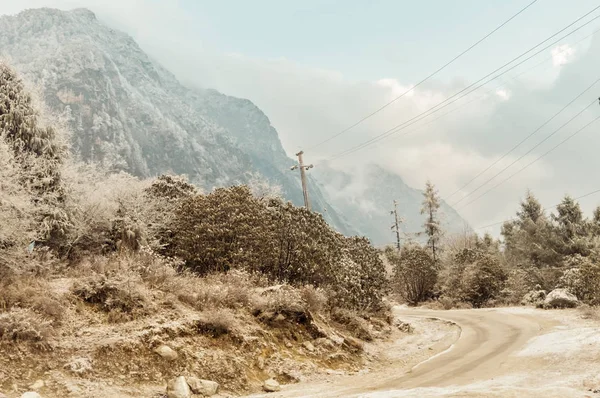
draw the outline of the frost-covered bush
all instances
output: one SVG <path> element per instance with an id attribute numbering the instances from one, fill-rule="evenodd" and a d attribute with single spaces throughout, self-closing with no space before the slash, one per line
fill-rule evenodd
<path id="1" fill-rule="evenodd" d="M 44 116 L 32 96 L 16 73 L 6 65 L 0 62 L 0 135 L 3 147 L 0 151 L 5 163 L 10 163 L 11 179 L 8 183 L 21 185 L 25 191 L 29 191 L 30 199 L 24 202 L 29 206 L 27 216 L 35 222 L 35 240 L 44 242 L 50 246 L 60 245 L 61 240 L 69 226 L 69 220 L 62 206 L 64 194 L 61 178 L 61 166 L 67 154 L 67 148 L 60 127 L 48 125 Z M 12 151 L 12 159 L 7 159 L 7 148 Z"/>
<path id="2" fill-rule="evenodd" d="M 455 300 L 469 303 L 475 307 L 480 307 L 492 300 L 500 298 L 508 276 L 501 264 L 498 256 L 484 247 L 475 247 L 473 248 L 464 248 L 456 253 L 442 274 L 442 282 L 441 286 L 442 294 Z"/>
<path id="3" fill-rule="evenodd" d="M 185 263 L 185 267 L 201 275 L 238 269 L 263 274 L 273 281 L 288 283 L 297 286 L 311 285 L 317 288 L 326 288 L 332 292 L 330 296 L 331 302 L 354 308 L 374 309 L 380 305 L 386 283 L 384 266 L 376 250 L 363 238 L 346 238 L 332 229 L 319 214 L 272 197 L 255 197 L 247 186 L 236 186 L 228 188 L 220 188 L 207 195 L 191 195 L 180 199 L 175 207 L 174 216 L 166 223 L 163 254 L 172 257 L 180 257 Z"/>
<path id="4" fill-rule="evenodd" d="M 332 291 L 332 304 L 356 309 L 377 310 L 381 308 L 383 296 L 387 291 L 388 282 L 384 265 L 376 249 L 371 246 L 366 238 L 355 237 L 344 239 L 343 255 L 331 273 L 333 280 L 329 283 Z"/>
<path id="5" fill-rule="evenodd" d="M 389 261 L 393 264 L 394 268 L 393 283 L 399 295 L 411 305 L 415 305 L 425 300 L 431 296 L 437 280 L 438 270 L 435 263 L 429 253 L 426 249 L 416 244 L 410 244 L 403 247 L 400 253 L 391 248 L 386 249 L 386 255 Z"/>
<path id="6" fill-rule="evenodd" d="M 565 288 L 571 293 L 575 295 L 580 300 L 589 304 L 600 304 L 600 264 L 594 262 L 592 258 L 575 255 L 569 257 L 566 261 L 566 269 L 560 278 L 558 283 L 558 287 Z"/>

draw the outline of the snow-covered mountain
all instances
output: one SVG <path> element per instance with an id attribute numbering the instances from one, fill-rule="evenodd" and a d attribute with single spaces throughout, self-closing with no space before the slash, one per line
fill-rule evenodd
<path id="1" fill-rule="evenodd" d="M 34 9 L 12 16 L 0 17 L 0 54 L 27 79 L 41 86 L 45 101 L 52 110 L 65 115 L 73 132 L 73 147 L 83 159 L 102 162 L 116 169 L 126 170 L 140 176 L 151 176 L 166 172 L 188 175 L 191 181 L 207 189 L 246 182 L 257 176 L 281 187 L 284 196 L 299 206 L 303 202 L 298 172 L 289 171 L 295 161 L 288 156 L 282 146 L 277 132 L 265 114 L 249 100 L 231 97 L 209 89 L 190 88 L 183 85 L 168 71 L 147 56 L 130 36 L 105 26 L 90 10 L 80 9 L 67 12 L 53 9 Z M 344 197 L 345 188 L 342 176 L 333 177 L 338 172 L 324 172 L 309 174 L 309 189 L 313 209 L 322 213 L 329 223 L 345 234 L 366 234 L 376 243 L 388 243 L 389 216 L 390 196 L 373 197 L 373 192 L 365 191 L 360 196 Z M 406 211 L 417 209 L 421 199 L 417 191 L 405 186 L 406 196 L 395 198 L 406 202 Z M 396 186 L 401 179 L 388 173 L 379 175 L 373 168 L 376 178 L 372 180 Z M 394 188 L 389 192 L 392 196 L 398 193 Z M 417 224 L 406 224 L 412 228 Z"/>

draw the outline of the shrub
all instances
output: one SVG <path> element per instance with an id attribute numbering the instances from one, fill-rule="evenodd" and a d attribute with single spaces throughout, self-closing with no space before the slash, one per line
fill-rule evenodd
<path id="1" fill-rule="evenodd" d="M 19 309 L 6 314 L 0 315 L 0 340 L 6 340 L 14 342 L 30 342 L 45 348 L 48 344 L 48 340 L 52 333 L 51 322 L 34 313 L 29 310 Z"/>
<path id="2" fill-rule="evenodd" d="M 493 254 L 484 247 L 478 247 L 474 248 L 465 248 L 455 253 L 454 258 L 450 260 L 451 264 L 447 266 L 443 273 L 441 290 L 443 295 L 460 302 L 466 302 L 475 307 L 480 307 L 493 300 L 501 298 L 501 294 L 504 290 L 506 280 L 508 276 L 501 264 L 498 256 Z"/>
<path id="3" fill-rule="evenodd" d="M 112 319 L 117 319 L 117 313 L 125 314 L 127 319 L 146 314 L 148 310 L 149 304 L 141 281 L 132 276 L 111 274 L 109 276 L 103 275 L 94 275 L 79 281 L 73 286 L 73 293 L 86 302 L 97 306 L 102 310 L 108 313 L 113 312 Z"/>
<path id="4" fill-rule="evenodd" d="M 388 259 L 394 266 L 394 272 L 393 281 L 399 294 L 411 305 L 415 305 L 431 296 L 434 287 L 436 283 L 438 272 L 436 265 L 426 249 L 416 244 L 404 246 L 399 255 L 393 249 L 389 248 L 386 252 Z"/>
<path id="5" fill-rule="evenodd" d="M 565 288 L 575 295 L 580 300 L 589 304 L 600 304 L 600 264 L 594 262 L 591 258 L 578 255 L 570 256 L 566 261 L 566 265 L 568 269 L 564 271 L 558 282 L 558 286 Z"/>

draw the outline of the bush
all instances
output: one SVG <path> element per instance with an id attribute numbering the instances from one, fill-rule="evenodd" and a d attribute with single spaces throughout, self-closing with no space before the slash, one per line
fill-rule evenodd
<path id="1" fill-rule="evenodd" d="M 149 309 L 150 304 L 145 293 L 142 282 L 134 277 L 120 274 L 94 275 L 78 281 L 73 287 L 73 293 L 86 302 L 97 306 L 102 310 L 108 313 L 112 312 L 111 319 L 119 319 L 130 320 L 138 316 L 147 314 Z"/>
<path id="2" fill-rule="evenodd" d="M 388 259 L 394 266 L 394 272 L 393 281 L 399 294 L 411 305 L 415 305 L 431 297 L 435 285 L 437 280 L 438 270 L 433 260 L 427 250 L 415 244 L 404 246 L 399 255 L 393 249 L 389 248 L 385 251 Z"/>
<path id="3" fill-rule="evenodd" d="M 566 288 L 571 293 L 575 295 L 580 300 L 591 305 L 600 304 L 600 264 L 594 262 L 591 258 L 578 255 L 570 256 L 566 261 L 566 265 L 568 269 L 564 271 L 558 282 L 558 287 Z"/>
<path id="4" fill-rule="evenodd" d="M 386 284 L 385 270 L 378 253 L 365 238 L 346 238 L 329 227 L 321 215 L 282 201 L 276 198 L 255 198 L 246 185 L 228 188 L 218 189 L 208 195 L 197 195 L 185 197 L 178 203 L 173 219 L 169 221 L 163 254 L 184 259 L 185 267 L 201 275 L 238 269 L 266 275 L 272 281 L 289 283 L 299 287 L 306 285 L 332 290 L 331 304 L 364 309 L 377 309 L 385 292 Z"/>
<path id="5" fill-rule="evenodd" d="M 442 274 L 442 294 L 457 301 L 465 302 L 475 307 L 480 307 L 492 301 L 501 298 L 501 293 L 508 294 L 504 289 L 508 275 L 500 263 L 499 257 L 484 247 L 465 248 L 458 251 L 451 260 Z"/>
<path id="6" fill-rule="evenodd" d="M 52 335 L 51 322 L 28 310 L 22 309 L 18 309 L 6 314 L 0 315 L 0 340 L 7 340 L 13 342 L 29 342 L 42 347 L 47 347 L 49 338 Z"/>

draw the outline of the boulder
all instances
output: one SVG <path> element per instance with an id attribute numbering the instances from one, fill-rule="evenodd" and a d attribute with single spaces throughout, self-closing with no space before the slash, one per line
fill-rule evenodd
<path id="1" fill-rule="evenodd" d="M 274 379 L 272 378 L 265 381 L 264 380 L 263 389 L 267 392 L 277 392 L 281 390 L 280 384 Z"/>
<path id="2" fill-rule="evenodd" d="M 578 302 L 577 297 L 569 292 L 565 289 L 554 289 L 547 295 L 544 301 L 544 307 L 549 308 L 572 308 L 577 306 Z"/>
<path id="3" fill-rule="evenodd" d="M 192 391 L 196 394 L 200 394 L 204 396 L 212 396 L 217 394 L 219 388 L 219 384 L 213 381 L 201 379 L 193 377 L 188 377 L 187 382 Z"/>
<path id="4" fill-rule="evenodd" d="M 178 353 L 166 345 L 162 345 L 157 348 L 153 351 L 162 357 L 168 360 L 172 361 L 178 358 Z"/>
<path id="5" fill-rule="evenodd" d="M 21 395 L 21 398 L 43 398 L 36 392 L 25 392 L 25 393 Z"/>
<path id="6" fill-rule="evenodd" d="M 191 398 L 192 394 L 189 386 L 185 377 L 181 376 L 169 381 L 167 385 L 167 398 Z"/>

